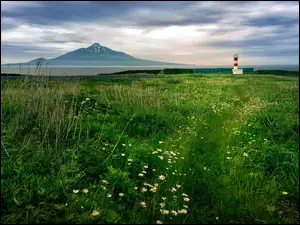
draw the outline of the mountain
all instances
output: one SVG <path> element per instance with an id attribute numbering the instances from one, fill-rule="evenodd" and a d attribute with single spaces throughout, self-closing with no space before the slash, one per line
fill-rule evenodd
<path id="1" fill-rule="evenodd" d="M 78 49 L 52 59 L 38 58 L 33 60 L 26 63 L 20 63 L 6 64 L 4 65 L 17 66 L 21 65 L 24 66 L 35 66 L 39 64 L 51 66 L 153 66 L 172 65 L 176 66 L 181 65 L 187 65 L 185 64 L 180 64 L 164 62 L 145 60 L 136 58 L 127 54 L 123 52 L 115 51 L 109 48 L 102 46 L 98 43 L 95 43 L 87 48 L 80 48 Z"/>

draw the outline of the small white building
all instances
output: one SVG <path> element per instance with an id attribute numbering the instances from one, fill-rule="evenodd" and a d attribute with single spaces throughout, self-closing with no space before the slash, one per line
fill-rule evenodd
<path id="1" fill-rule="evenodd" d="M 238 57 L 239 57 L 237 53 L 235 53 L 233 57 L 234 59 L 234 68 L 232 70 L 233 74 L 241 74 L 239 75 L 243 74 L 243 69 L 238 69 Z"/>

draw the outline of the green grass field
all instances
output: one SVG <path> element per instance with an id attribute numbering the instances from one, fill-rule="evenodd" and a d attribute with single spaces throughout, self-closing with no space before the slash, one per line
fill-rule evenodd
<path id="1" fill-rule="evenodd" d="M 252 75 L 233 76 L 228 74 L 214 75 L 187 74 L 183 75 L 164 75 L 151 79 L 129 79 L 72 81 L 68 82 L 26 80 L 22 81 L 2 81 L 1 94 L 1 126 L 2 130 L 1 153 L 1 223 L 162 223 L 166 224 L 179 223 L 253 223 L 257 224 L 268 223 L 299 223 L 299 77 Z"/>

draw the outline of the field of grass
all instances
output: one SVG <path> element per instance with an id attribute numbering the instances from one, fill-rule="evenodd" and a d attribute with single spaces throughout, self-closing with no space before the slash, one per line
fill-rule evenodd
<path id="1" fill-rule="evenodd" d="M 226 74 L 220 75 L 187 74 L 183 75 L 164 75 L 151 79 L 129 79 L 72 81 L 68 82 L 23 80 L 19 81 L 2 81 L 1 94 L 1 223 L 162 223 L 167 224 L 180 223 L 256 223 L 295 223 L 299 221 L 299 77 L 252 75 L 235 76 Z"/>

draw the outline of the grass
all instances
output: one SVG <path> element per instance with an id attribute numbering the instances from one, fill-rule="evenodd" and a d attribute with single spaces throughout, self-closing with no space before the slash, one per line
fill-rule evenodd
<path id="1" fill-rule="evenodd" d="M 234 76 L 226 74 L 220 75 L 185 74 L 181 75 L 161 75 L 152 79 L 91 80 L 62 82 L 26 79 L 21 81 L 9 80 L 2 81 L 1 96 L 1 124 L 2 130 L 1 153 L 1 223 L 181 223 L 294 223 L 299 222 L 299 78 L 295 77 L 252 75 Z"/>

